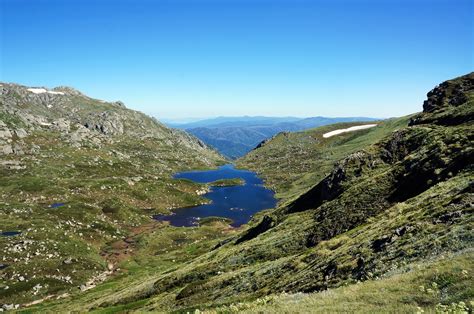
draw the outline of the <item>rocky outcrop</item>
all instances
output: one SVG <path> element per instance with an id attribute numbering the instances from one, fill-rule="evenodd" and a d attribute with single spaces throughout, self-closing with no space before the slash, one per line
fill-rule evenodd
<path id="1" fill-rule="evenodd" d="M 189 149 L 207 152 L 211 149 L 201 141 L 183 131 L 169 129 L 155 119 L 147 116 L 140 112 L 127 109 L 122 101 L 108 102 L 91 98 L 72 88 L 61 86 L 50 90 L 44 87 L 28 87 L 15 84 L 2 83 L 0 87 L 0 122 L 10 120 L 12 125 L 0 126 L 0 154 L 11 154 L 15 151 L 11 142 L 24 138 L 37 130 L 48 130 L 59 133 L 68 142 L 77 147 L 84 145 L 97 145 L 118 140 L 123 136 L 143 139 L 148 138 L 160 139 L 167 146 L 183 146 Z M 212 154 L 217 155 L 214 151 Z"/>
<path id="2" fill-rule="evenodd" d="M 71 87 L 65 86 L 57 86 L 59 87 L 55 87 L 53 90 L 58 92 L 62 92 L 68 95 L 79 96 L 86 97 L 88 97 L 84 95 L 84 94 L 77 90 Z"/>
<path id="3" fill-rule="evenodd" d="M 474 90 L 474 72 L 456 79 L 443 82 L 438 86 L 428 92 L 427 97 L 423 104 L 423 113 L 416 116 L 410 121 L 410 125 L 430 124 L 429 123 L 448 126 L 452 125 L 456 125 L 473 121 L 474 118 L 469 108 L 460 108 L 460 106 L 466 107 L 466 103 L 474 107 L 474 101 L 471 94 Z"/>
<path id="4" fill-rule="evenodd" d="M 124 125 L 121 116 L 117 113 L 109 111 L 105 111 L 98 114 L 90 114 L 85 120 L 83 124 L 88 129 L 97 131 L 105 135 L 119 135 L 123 134 L 124 130 Z"/>
<path id="5" fill-rule="evenodd" d="M 235 244 L 238 244 L 252 239 L 263 233 L 271 228 L 275 225 L 275 221 L 269 216 L 265 215 L 263 218 L 256 226 L 249 229 L 246 233 L 236 240 Z"/>
<path id="6" fill-rule="evenodd" d="M 446 106 L 452 106 L 456 107 L 464 103 L 468 100 L 466 93 L 474 89 L 474 74 L 465 77 L 460 80 L 455 82 L 449 81 L 444 82 L 430 91 L 427 95 L 428 99 L 424 101 L 423 106 L 423 113 L 431 113 L 437 110 L 442 110 Z"/>
<path id="7" fill-rule="evenodd" d="M 59 119 L 55 121 L 53 121 L 50 128 L 53 130 L 60 131 L 58 132 L 64 133 L 68 133 L 70 130 L 71 123 L 69 120 L 62 118 Z"/>
<path id="8" fill-rule="evenodd" d="M 4 122 L 0 120 L 0 155 L 4 155 L 11 154 L 13 153 L 13 149 L 11 144 L 13 135 L 9 128 L 7 126 Z"/>
<path id="9" fill-rule="evenodd" d="M 12 134 L 9 129 L 8 129 L 6 124 L 2 121 L 0 121 L 0 139 L 3 140 L 8 140 L 12 138 Z"/>

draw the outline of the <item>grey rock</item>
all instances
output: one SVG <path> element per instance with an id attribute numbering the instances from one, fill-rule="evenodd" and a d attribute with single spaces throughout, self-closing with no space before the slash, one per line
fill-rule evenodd
<path id="1" fill-rule="evenodd" d="M 70 121 L 63 118 L 61 118 L 52 123 L 51 129 L 61 131 L 59 132 L 65 133 L 69 132 L 70 128 Z"/>
<path id="2" fill-rule="evenodd" d="M 15 309 L 14 308 L 14 304 L 5 304 L 1 307 L 3 307 L 3 309 L 7 311 Z"/>
<path id="3" fill-rule="evenodd" d="M 0 144 L 0 155 L 4 155 L 13 154 L 14 151 L 13 150 L 12 146 L 9 144 L 8 144 L 1 146 Z"/>
<path id="4" fill-rule="evenodd" d="M 16 170 L 25 169 L 26 167 L 19 162 L 21 161 L 11 160 L 3 160 L 5 161 L 0 161 L 0 166 L 12 170 Z"/>
<path id="5" fill-rule="evenodd" d="M 24 155 L 25 153 L 21 144 L 17 143 L 14 143 L 12 147 L 13 153 L 17 155 Z"/>
<path id="6" fill-rule="evenodd" d="M 7 140 L 11 139 L 12 138 L 12 134 L 10 130 L 4 125 L 5 126 L 0 126 L 0 139 Z"/>
<path id="7" fill-rule="evenodd" d="M 114 112 L 106 111 L 96 115 L 90 115 L 86 122 L 83 125 L 88 129 L 97 131 L 105 135 L 120 135 L 124 133 L 124 127 L 121 116 Z"/>
<path id="8" fill-rule="evenodd" d="M 40 146 L 33 144 L 30 149 L 30 154 L 35 154 L 39 153 L 40 149 Z"/>
<path id="9" fill-rule="evenodd" d="M 125 106 L 123 102 L 121 101 L 118 101 L 114 102 L 114 104 L 120 107 L 125 108 Z"/>
<path id="10" fill-rule="evenodd" d="M 28 133 L 22 128 L 15 130 L 15 133 L 18 138 L 24 138 L 28 136 Z"/>

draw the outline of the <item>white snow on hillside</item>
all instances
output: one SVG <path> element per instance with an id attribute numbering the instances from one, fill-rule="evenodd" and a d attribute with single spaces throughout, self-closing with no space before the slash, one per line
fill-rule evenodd
<path id="1" fill-rule="evenodd" d="M 363 125 L 355 126 L 344 129 L 339 129 L 323 134 L 324 139 L 325 138 L 328 138 L 339 134 L 356 131 L 359 130 L 371 128 L 377 126 L 377 124 L 366 124 L 368 125 Z"/>
<path id="2" fill-rule="evenodd" d="M 28 88 L 27 90 L 35 94 L 39 94 L 46 93 L 58 95 L 64 95 L 64 93 L 63 92 L 49 91 L 43 88 Z"/>

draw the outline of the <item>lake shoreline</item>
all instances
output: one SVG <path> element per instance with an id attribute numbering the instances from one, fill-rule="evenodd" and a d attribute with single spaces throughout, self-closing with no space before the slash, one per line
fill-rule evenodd
<path id="1" fill-rule="evenodd" d="M 159 221 L 169 221 L 171 225 L 178 227 L 186 226 L 190 227 L 199 225 L 200 220 L 209 217 L 220 217 L 224 219 L 229 219 L 233 221 L 232 226 L 238 227 L 249 222 L 254 214 L 266 209 L 275 208 L 277 201 L 274 196 L 275 192 L 269 189 L 265 186 L 263 181 L 256 173 L 249 170 L 244 170 L 236 169 L 234 164 L 226 164 L 215 170 L 205 170 L 207 171 L 196 170 L 176 173 L 173 177 L 176 179 L 184 179 L 192 181 L 196 183 L 207 185 L 211 189 L 202 196 L 209 200 L 209 203 L 170 209 L 171 214 L 164 214 L 154 215 L 153 218 Z"/>

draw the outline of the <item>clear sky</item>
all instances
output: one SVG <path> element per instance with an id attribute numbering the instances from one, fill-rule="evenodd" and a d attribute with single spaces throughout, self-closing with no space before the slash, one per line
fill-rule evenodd
<path id="1" fill-rule="evenodd" d="M 72 86 L 95 98 L 124 101 L 128 107 L 146 112 L 161 118 L 170 118 L 248 115 L 290 116 L 367 116 L 382 117 L 397 116 L 419 111 L 427 91 L 439 82 L 474 70 L 473 0 L 251 0 L 94 0 L 0 0 L 0 80 L 34 86 L 54 87 L 60 85 Z"/>

